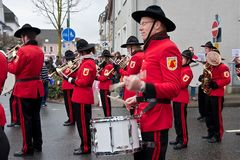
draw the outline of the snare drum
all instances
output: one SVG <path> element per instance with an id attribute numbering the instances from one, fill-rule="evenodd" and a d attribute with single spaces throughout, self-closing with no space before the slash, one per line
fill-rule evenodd
<path id="1" fill-rule="evenodd" d="M 138 123 L 136 118 L 127 116 L 119 116 L 115 117 L 112 117 L 99 119 L 95 119 L 91 120 L 92 150 L 96 155 L 112 155 L 121 154 L 134 153 L 140 150 L 141 146 L 141 134 Z"/>

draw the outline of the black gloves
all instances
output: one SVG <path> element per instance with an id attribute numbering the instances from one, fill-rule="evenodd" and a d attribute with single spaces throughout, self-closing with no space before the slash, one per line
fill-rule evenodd
<path id="1" fill-rule="evenodd" d="M 213 89 L 217 89 L 218 87 L 217 83 L 214 81 L 210 81 L 209 86 L 209 87 Z"/>
<path id="2" fill-rule="evenodd" d="M 113 63 L 114 70 L 118 72 L 119 72 L 120 68 L 121 67 L 117 64 Z"/>
<path id="3" fill-rule="evenodd" d="M 204 78 L 203 74 L 201 74 L 198 79 L 198 81 L 202 82 L 203 78 Z"/>

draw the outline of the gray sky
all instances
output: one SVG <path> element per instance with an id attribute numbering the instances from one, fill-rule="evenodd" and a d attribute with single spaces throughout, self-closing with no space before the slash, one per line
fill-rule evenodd
<path id="1" fill-rule="evenodd" d="M 75 30 L 77 38 L 78 37 L 85 38 L 88 42 L 93 43 L 99 42 L 99 26 L 98 19 L 100 14 L 104 11 L 105 7 L 107 4 L 107 0 L 92 0 L 92 4 L 87 9 L 80 11 L 82 12 L 75 13 L 71 15 L 71 28 Z M 36 7 L 32 4 L 31 0 L 3 0 L 3 4 L 7 6 L 8 8 L 14 12 L 17 17 L 19 21 L 20 26 L 21 26 L 26 23 L 28 23 L 35 27 L 41 28 L 42 29 L 53 29 L 53 27 L 49 22 L 47 18 L 42 16 L 41 14 L 36 12 Z M 66 25 L 66 23 L 64 23 L 64 28 Z M 82 0 L 82 4 L 83 3 L 85 2 Z M 81 4 L 80 2 L 79 7 Z"/>

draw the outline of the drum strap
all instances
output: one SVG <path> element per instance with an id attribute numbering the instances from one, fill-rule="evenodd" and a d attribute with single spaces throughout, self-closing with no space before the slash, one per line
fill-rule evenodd
<path id="1" fill-rule="evenodd" d="M 19 79 L 16 80 L 16 82 L 24 82 L 36 80 L 40 80 L 40 78 L 38 77 L 33 77 L 33 78 Z"/>
<path id="2" fill-rule="evenodd" d="M 155 148 L 155 142 L 153 142 L 147 141 L 149 142 L 144 141 L 143 143 L 142 141 L 142 148 Z"/>

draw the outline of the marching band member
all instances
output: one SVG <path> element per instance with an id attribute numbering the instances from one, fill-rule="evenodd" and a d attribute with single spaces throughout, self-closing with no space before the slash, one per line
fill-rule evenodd
<path id="1" fill-rule="evenodd" d="M 63 126 L 69 126 L 74 125 L 73 105 L 73 101 L 72 103 L 71 99 L 74 87 L 74 85 L 68 82 L 66 81 L 68 80 L 63 79 L 62 86 L 63 93 L 64 97 L 64 102 L 67 115 L 68 119 L 68 120 L 64 122 Z M 69 50 L 68 49 L 65 53 L 65 58 L 67 62 L 70 61 L 71 61 L 75 59 L 75 56 L 73 52 Z M 70 75 L 72 78 L 76 78 L 76 72 L 75 72 Z"/>
<path id="2" fill-rule="evenodd" d="M 105 63 L 104 64 L 103 69 L 102 69 L 97 77 L 97 80 L 99 80 L 99 84 L 98 88 L 100 89 L 100 95 L 103 108 L 105 118 L 106 117 L 110 117 L 111 115 L 111 102 L 109 97 L 108 97 L 110 94 L 109 88 L 112 83 L 111 79 L 113 76 L 113 72 L 110 71 L 113 69 L 113 65 L 110 63 L 109 58 L 113 57 L 108 50 L 105 50 L 101 53 L 103 54 L 99 57 L 103 58 Z"/>
<path id="3" fill-rule="evenodd" d="M 68 77 L 67 81 L 75 85 L 73 92 L 72 98 L 73 104 L 74 117 L 77 123 L 77 128 L 81 139 L 81 143 L 80 148 L 75 149 L 74 151 L 74 155 L 88 154 L 91 153 L 91 141 L 90 124 L 90 120 L 92 117 L 92 111 L 91 104 L 94 104 L 94 100 L 92 86 L 96 76 L 96 66 L 92 53 L 94 49 L 94 44 L 88 44 L 87 40 L 81 39 L 77 42 L 76 47 L 78 52 L 81 56 L 82 61 L 79 68 L 77 72 L 76 78 Z"/>
<path id="4" fill-rule="evenodd" d="M 188 140 L 187 121 L 187 106 L 189 102 L 189 98 L 188 87 L 193 77 L 193 74 L 191 69 L 189 65 L 190 65 L 191 62 L 196 62 L 192 59 L 194 54 L 189 50 L 186 50 L 182 52 L 182 61 L 181 80 L 181 90 L 178 96 L 174 98 L 173 99 L 174 122 L 175 129 L 177 136 L 175 141 L 170 142 L 170 145 L 175 145 L 173 148 L 176 150 L 184 148 L 188 147 L 187 146 Z"/>
<path id="5" fill-rule="evenodd" d="M 147 8 L 143 11 L 137 11 L 132 14 L 132 16 L 140 25 L 139 31 L 145 44 L 144 47 L 144 51 L 145 55 L 141 70 L 144 76 L 141 80 L 138 76 L 130 76 L 126 78 L 125 85 L 129 90 L 142 92 L 142 98 L 131 97 L 126 100 L 126 105 L 130 106 L 138 101 L 139 105 L 137 110 L 137 114 L 140 114 L 140 125 L 143 143 L 143 148 L 141 151 L 134 154 L 134 159 L 137 160 L 157 159 L 164 160 L 166 154 L 168 142 L 168 131 L 172 126 L 172 114 L 171 99 L 177 96 L 180 91 L 181 81 L 181 69 L 182 61 L 181 54 L 177 47 L 169 38 L 167 33 L 175 30 L 176 26 L 171 20 L 166 17 L 162 9 L 159 6 L 153 5 Z"/>
<path id="6" fill-rule="evenodd" d="M 22 132 L 23 140 L 23 146 L 21 151 L 14 153 L 14 156 L 20 156 L 33 155 L 34 151 L 42 152 L 42 137 L 40 116 L 41 98 L 44 94 L 44 90 L 42 81 L 40 79 L 40 75 L 43 64 L 44 56 L 43 52 L 35 39 L 37 35 L 41 32 L 40 29 L 33 27 L 29 24 L 25 24 L 20 29 L 15 32 L 14 37 L 21 38 L 24 45 L 18 49 L 17 54 L 14 60 L 9 62 L 8 65 L 9 72 L 15 74 L 16 78 L 16 83 L 13 90 L 13 95 L 16 97 L 20 115 L 20 120 Z"/>
<path id="7" fill-rule="evenodd" d="M 229 69 L 226 64 L 221 63 L 221 59 L 220 52 L 217 50 L 213 50 L 208 53 L 206 58 L 208 67 L 207 68 L 211 73 L 212 75 L 209 83 L 208 84 L 208 88 L 210 88 L 209 99 L 209 105 L 205 108 L 207 108 L 206 113 L 206 123 L 208 130 L 208 134 L 207 138 L 209 143 L 212 143 L 221 142 L 224 130 L 223 129 L 222 113 L 224 97 L 224 87 L 230 83 L 231 79 L 230 78 L 230 74 Z"/>
<path id="8" fill-rule="evenodd" d="M 201 86 L 203 85 L 200 85 L 198 89 L 198 105 L 199 109 L 200 117 L 197 118 L 197 120 L 205 122 L 203 121 L 205 121 L 206 113 L 206 108 L 208 105 L 208 95 L 204 93 L 202 88 Z M 211 51 L 214 49 L 216 49 L 210 41 L 207 41 L 205 45 L 201 45 L 201 47 L 204 47 L 205 52 L 205 56 L 206 55 Z M 201 80 L 201 75 L 199 78 L 200 82 Z M 201 138 L 205 138 L 204 136 Z M 203 63 L 205 63 L 204 61 Z"/>
<path id="9" fill-rule="evenodd" d="M 10 152 L 10 147 L 8 139 L 5 133 L 4 132 L 4 126 L 6 123 L 6 119 L 4 109 L 1 103 L 0 104 L 0 159 L 3 160 L 8 160 L 9 150 Z M 0 51 L 0 84 L 0 95 L 1 95 L 5 81 L 7 77 L 8 67 L 7 60 L 4 54 Z"/>
<path id="10" fill-rule="evenodd" d="M 143 51 L 142 51 L 140 46 L 144 44 L 143 43 L 139 43 L 138 38 L 134 36 L 130 36 L 127 40 L 126 44 L 121 45 L 121 48 L 127 48 L 128 53 L 132 56 L 126 68 L 126 70 L 122 69 L 119 65 L 114 64 L 115 71 L 116 69 L 121 75 L 122 76 L 136 75 L 140 73 L 141 68 L 144 55 Z M 125 87 L 124 90 L 123 99 L 126 100 L 126 99 L 135 95 L 136 95 L 136 92 L 130 91 Z M 132 106 L 130 110 L 130 114 L 133 115 L 134 113 L 134 106 Z"/>

